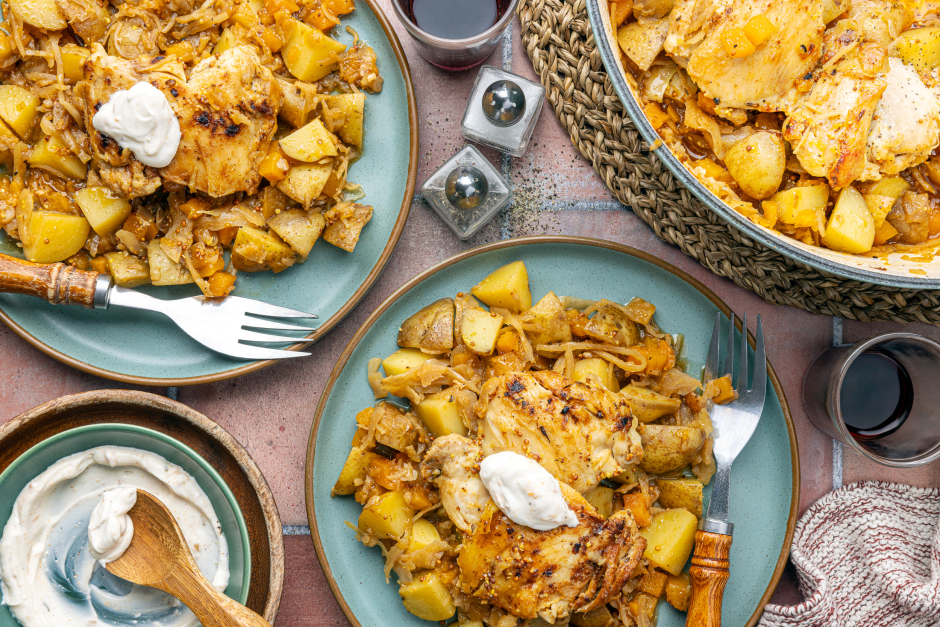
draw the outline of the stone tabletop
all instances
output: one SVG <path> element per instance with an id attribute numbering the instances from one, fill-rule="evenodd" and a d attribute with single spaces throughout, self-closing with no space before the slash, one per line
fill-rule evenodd
<path id="1" fill-rule="evenodd" d="M 514 202 L 470 241 L 461 242 L 418 195 L 398 246 L 373 289 L 343 322 L 314 347 L 313 355 L 223 383 L 185 388 L 139 388 L 173 397 L 210 417 L 235 436 L 258 462 L 274 492 L 286 532 L 287 574 L 277 627 L 348 625 L 332 595 L 319 566 L 309 534 L 304 505 L 303 468 L 312 416 L 323 387 L 336 359 L 361 323 L 395 289 L 426 268 L 468 248 L 521 235 L 558 234 L 597 237 L 635 247 L 664 259 L 700 280 L 739 313 L 762 314 L 768 342 L 767 349 L 788 398 L 798 436 L 802 476 L 801 511 L 835 486 L 874 479 L 940 488 L 940 462 L 912 470 L 887 469 L 848 452 L 810 425 L 800 401 L 802 375 L 815 357 L 835 342 L 853 342 L 884 332 L 901 330 L 902 324 L 847 322 L 766 303 L 753 293 L 715 275 L 655 236 L 650 228 L 612 196 L 587 162 L 577 153 L 549 107 L 544 109 L 527 155 L 517 159 L 482 150 L 514 185 Z M 417 98 L 421 138 L 417 187 L 464 144 L 458 127 L 476 71 L 452 74 L 434 68 L 420 58 L 403 28 L 396 28 L 411 64 Z M 0 423 L 56 397 L 77 392 L 126 386 L 79 372 L 50 359 L 4 327 L 0 331 Z M 538 80 L 520 43 L 518 19 L 487 63 Z M 790 604 L 800 597 L 789 571 L 773 600 Z M 940 340 L 940 329 L 913 323 L 902 328 Z M 389 0 L 378 0 L 397 27 Z"/>

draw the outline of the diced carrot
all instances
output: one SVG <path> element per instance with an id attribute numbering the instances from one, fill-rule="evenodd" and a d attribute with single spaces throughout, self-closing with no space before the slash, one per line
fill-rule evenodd
<path id="1" fill-rule="evenodd" d="M 389 490 L 397 490 L 401 485 L 401 481 L 392 477 L 398 474 L 398 469 L 393 461 L 381 456 L 377 456 L 371 459 L 368 473 L 377 484 Z"/>
<path id="2" fill-rule="evenodd" d="M 655 598 L 661 597 L 666 586 L 668 575 L 662 571 L 656 570 L 651 568 L 641 580 L 638 587 L 639 590 L 648 594 Z"/>
<path id="3" fill-rule="evenodd" d="M 299 6 L 292 0 L 265 0 L 265 8 L 268 14 L 272 16 L 276 15 L 279 11 L 285 11 L 288 13 L 293 13 L 299 11 Z"/>
<path id="4" fill-rule="evenodd" d="M 669 116 L 658 103 L 652 102 L 646 102 L 644 106 L 644 111 L 654 129 L 658 129 L 669 120 Z"/>
<path id="5" fill-rule="evenodd" d="M 261 37 L 267 47 L 273 52 L 279 51 L 283 45 L 283 39 L 272 29 L 268 27 L 264 27 L 261 32 Z"/>
<path id="6" fill-rule="evenodd" d="M 304 16 L 304 21 L 308 24 L 322 31 L 327 31 L 341 22 L 328 8 L 324 7 L 321 1 L 317 0 L 309 9 L 309 13 Z"/>
<path id="7" fill-rule="evenodd" d="M 727 184 L 732 184 L 733 180 L 730 174 L 725 168 L 708 158 L 703 158 L 693 162 L 693 167 L 701 167 L 705 172 L 705 176 Z"/>
<path id="8" fill-rule="evenodd" d="M 324 6 L 333 14 L 338 16 L 347 14 L 353 11 L 355 8 L 354 0 L 323 0 Z"/>
<path id="9" fill-rule="evenodd" d="M 690 573 L 684 572 L 677 576 L 669 576 L 665 588 L 665 594 L 668 603 L 680 611 L 687 611 L 691 595 Z"/>
<path id="10" fill-rule="evenodd" d="M 109 269 L 107 259 L 102 255 L 90 259 L 90 264 L 93 270 L 99 274 L 109 274 Z"/>
<path id="11" fill-rule="evenodd" d="M 630 510 L 638 527 L 647 527 L 651 522 L 651 515 L 647 498 L 641 493 L 632 493 L 623 496 L 624 509 Z"/>
<path id="12" fill-rule="evenodd" d="M 705 387 L 704 394 L 705 399 L 710 399 L 716 404 L 720 405 L 734 400 L 735 394 L 730 375 L 724 376 L 707 382 Z"/>
<path id="13" fill-rule="evenodd" d="M 894 227 L 886 220 L 876 231 L 873 244 L 877 247 L 886 243 L 892 238 L 898 234 L 898 230 Z"/>
<path id="14" fill-rule="evenodd" d="M 433 504 L 431 500 L 427 489 L 423 486 L 416 486 L 406 492 L 406 500 L 411 508 L 417 510 L 422 510 L 428 508 Z"/>
<path id="15" fill-rule="evenodd" d="M 232 227 L 226 227 L 217 231 L 217 233 L 220 243 L 226 246 L 230 245 L 234 239 L 240 227 L 234 226 Z"/>
<path id="16" fill-rule="evenodd" d="M 655 613 L 657 603 L 657 599 L 647 594 L 640 592 L 628 605 L 628 610 L 635 618 L 642 612 L 648 619 L 652 619 Z"/>
<path id="17" fill-rule="evenodd" d="M 722 36 L 722 42 L 727 54 L 733 58 L 742 58 L 754 53 L 756 49 L 754 45 L 748 38 L 742 28 L 732 28 L 725 31 Z"/>
<path id="18" fill-rule="evenodd" d="M 743 28 L 744 34 L 751 43 L 756 47 L 768 39 L 778 29 L 765 15 L 761 14 L 751 18 Z"/>
<path id="19" fill-rule="evenodd" d="M 192 197 L 179 207 L 182 212 L 189 218 L 193 218 L 196 213 L 208 211 L 211 207 L 210 203 L 205 199 L 198 197 Z"/>
<path id="20" fill-rule="evenodd" d="M 618 1 L 611 3 L 611 19 L 614 27 L 619 27 L 629 18 L 632 13 L 633 7 L 633 0 L 618 0 Z"/>
<path id="21" fill-rule="evenodd" d="M 218 297 L 226 296 L 233 290 L 236 277 L 228 272 L 221 271 L 217 271 L 206 279 L 213 296 Z"/>
<path id="22" fill-rule="evenodd" d="M 518 349 L 520 345 L 520 339 L 518 333 L 514 330 L 507 330 L 501 334 L 497 340 L 496 349 L 501 354 L 512 352 Z"/>
<path id="23" fill-rule="evenodd" d="M 275 183 L 284 179 L 289 171 L 290 165 L 286 157 L 275 143 L 264 158 L 259 167 L 259 173 L 271 183 Z"/>
<path id="24" fill-rule="evenodd" d="M 931 214 L 929 220 L 929 233 L 931 237 L 936 237 L 940 232 L 940 208 L 936 208 Z"/>

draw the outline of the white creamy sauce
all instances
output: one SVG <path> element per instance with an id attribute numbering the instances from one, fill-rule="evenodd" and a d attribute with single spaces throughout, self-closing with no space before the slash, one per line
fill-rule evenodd
<path id="1" fill-rule="evenodd" d="M 220 591 L 226 588 L 229 580 L 228 547 L 218 517 L 204 491 L 190 474 L 156 454 L 134 448 L 103 446 L 60 459 L 28 484 L 18 496 L 0 540 L 0 587 L 3 602 L 24 627 L 63 627 L 70 624 L 85 627 L 112 627 L 122 625 L 173 627 L 193 627 L 199 623 L 193 614 L 176 599 L 155 589 L 134 585 L 109 573 L 98 560 L 116 559 L 129 543 L 134 534 L 125 513 L 131 508 L 129 493 L 139 488 L 157 497 L 174 515 L 201 571 Z"/>
<path id="2" fill-rule="evenodd" d="M 92 556 L 96 558 L 102 566 L 120 558 L 133 541 L 134 529 L 133 522 L 127 514 L 137 502 L 137 489 L 132 487 L 122 487 L 109 490 L 103 494 L 101 500 L 92 512 L 89 525 L 89 545 Z"/>
<path id="3" fill-rule="evenodd" d="M 481 463 L 479 475 L 492 498 L 503 513 L 516 523 L 536 530 L 547 531 L 561 526 L 576 527 L 579 523 L 577 516 L 566 504 L 558 480 L 536 462 L 522 455 L 507 451 L 486 456 Z"/>
<path id="4" fill-rule="evenodd" d="M 139 82 L 129 89 L 115 92 L 105 104 L 94 115 L 92 122 L 95 129 L 115 140 L 121 148 L 130 149 L 139 161 L 148 166 L 159 168 L 167 166 L 175 157 L 181 138 L 179 122 L 164 93 L 147 82 Z"/>

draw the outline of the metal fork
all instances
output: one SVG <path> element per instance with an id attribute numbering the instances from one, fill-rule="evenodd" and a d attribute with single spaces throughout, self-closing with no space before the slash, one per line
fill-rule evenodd
<path id="1" fill-rule="evenodd" d="M 686 623 L 687 627 L 720 627 L 722 597 L 729 575 L 729 557 L 734 525 L 729 522 L 730 474 L 732 463 L 751 438 L 758 424 L 765 402 L 767 379 L 767 364 L 761 318 L 757 316 L 754 374 L 749 373 L 747 331 L 747 315 L 743 317 L 735 401 L 724 405 L 715 405 L 710 408 L 714 442 L 713 451 L 717 467 L 707 514 L 699 522 L 690 572 L 692 583 L 692 596 Z M 726 375 L 733 379 L 735 367 L 735 315 L 731 313 L 726 352 L 721 351 L 721 328 L 722 314 L 717 314 L 704 371 L 704 380 L 708 381 Z"/>
<path id="2" fill-rule="evenodd" d="M 172 300 L 162 300 L 131 289 L 113 285 L 110 276 L 80 270 L 64 264 L 35 264 L 0 254 L 0 293 L 15 293 L 35 296 L 57 305 L 73 304 L 96 309 L 106 309 L 113 306 L 163 313 L 193 339 L 214 351 L 236 358 L 251 360 L 281 359 L 308 356 L 306 352 L 283 350 L 251 345 L 243 342 L 291 344 L 301 342 L 304 338 L 257 332 L 249 329 L 313 332 L 314 328 L 254 317 L 317 319 L 316 315 L 245 298 L 230 296 L 213 300 L 199 296 Z"/>

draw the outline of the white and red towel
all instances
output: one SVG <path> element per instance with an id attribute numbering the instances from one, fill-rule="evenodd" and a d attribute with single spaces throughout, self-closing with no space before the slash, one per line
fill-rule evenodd
<path id="1" fill-rule="evenodd" d="M 940 491 L 880 482 L 865 482 L 846 486 L 825 496 L 808 509 L 796 526 L 791 556 L 798 573 L 805 602 L 795 606 L 768 605 L 757 627 L 940 627 Z"/>

